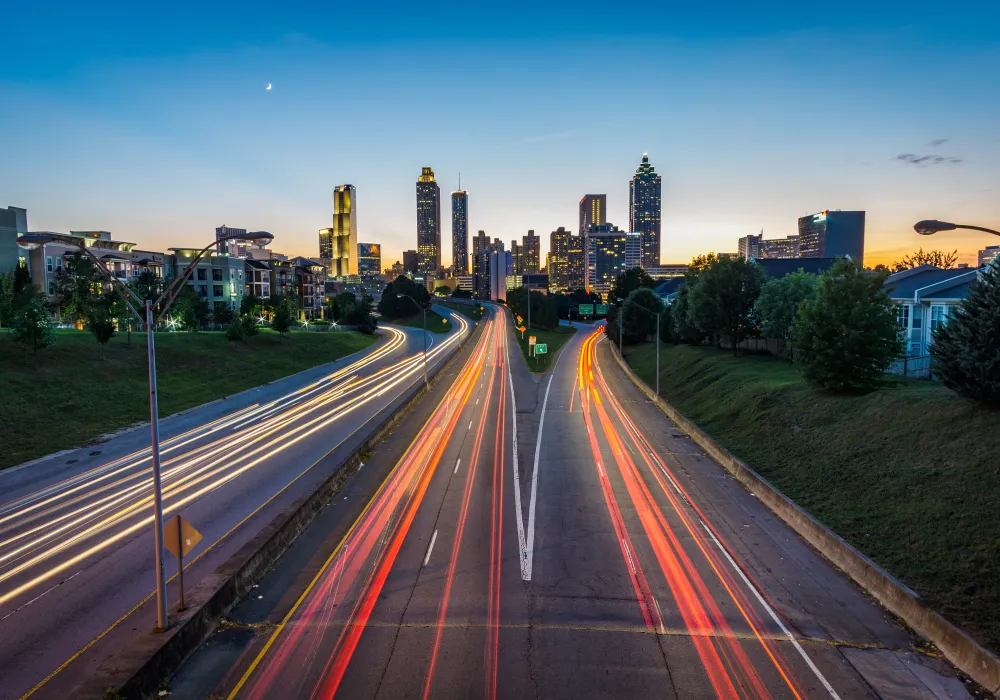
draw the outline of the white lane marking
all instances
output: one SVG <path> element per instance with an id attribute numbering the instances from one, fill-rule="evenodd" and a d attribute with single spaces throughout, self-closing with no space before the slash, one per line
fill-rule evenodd
<path id="1" fill-rule="evenodd" d="M 598 462 L 597 465 L 599 472 L 601 476 L 605 476 L 605 473 L 600 462 Z"/>
<path id="2" fill-rule="evenodd" d="M 512 450 L 515 510 L 516 515 L 515 520 L 518 538 L 519 556 L 522 579 L 526 581 L 530 579 L 530 565 L 528 561 L 527 547 L 521 498 L 521 492 L 519 474 L 519 465 L 517 443 L 516 410 L 516 403 L 509 358 L 509 345 L 505 343 L 505 347 L 512 411 Z"/>
<path id="3" fill-rule="evenodd" d="M 537 436 L 533 470 L 531 481 L 531 489 L 526 548 L 527 574 L 523 579 L 527 581 L 531 579 L 535 524 L 536 501 L 539 461 L 546 409 L 552 382 L 554 378 L 559 359 L 557 357 L 556 364 L 550 370 L 550 378 L 545 392 Z"/>
<path id="4" fill-rule="evenodd" d="M 471 419 L 468 427 L 468 430 L 471 430 L 472 426 L 472 422 Z"/>
<path id="5" fill-rule="evenodd" d="M 433 550 L 437 535 L 438 531 L 436 529 L 432 536 L 423 564 L 425 566 L 427 565 L 431 556 Z"/>
<path id="6" fill-rule="evenodd" d="M 477 398 L 476 405 L 480 404 L 479 403 L 479 400 L 481 399 Z"/>
<path id="7" fill-rule="evenodd" d="M 654 604 L 656 608 L 658 617 L 660 619 L 661 623 L 660 633 L 666 635 L 665 625 L 660 607 L 657 600 L 655 596 L 652 596 Z"/>
<path id="8" fill-rule="evenodd" d="M 620 539 L 621 543 L 626 555 L 631 573 L 636 576 L 636 570 L 634 562 L 629 548 L 627 544 L 624 539 Z"/>
<path id="9" fill-rule="evenodd" d="M 453 473 L 453 474 L 457 474 L 461 461 L 461 459 L 459 458 L 456 463 Z"/>

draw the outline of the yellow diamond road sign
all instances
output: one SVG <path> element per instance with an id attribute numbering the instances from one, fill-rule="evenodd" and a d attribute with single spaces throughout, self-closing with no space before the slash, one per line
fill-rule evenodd
<path id="1" fill-rule="evenodd" d="M 202 535 L 187 521 L 178 514 L 165 523 L 164 534 L 164 545 L 168 551 L 176 557 L 183 557 L 193 550 L 202 539 Z"/>

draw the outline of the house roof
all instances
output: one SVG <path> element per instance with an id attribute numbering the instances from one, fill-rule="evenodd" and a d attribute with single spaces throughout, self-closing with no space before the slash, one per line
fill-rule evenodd
<path id="1" fill-rule="evenodd" d="M 924 298 L 953 299 L 964 298 L 969 286 L 976 278 L 979 271 L 975 269 L 962 268 L 956 269 L 943 269 L 929 265 L 922 265 L 893 275 L 886 280 L 885 287 L 890 297 L 895 300 L 917 301 Z"/>
<path id="2" fill-rule="evenodd" d="M 255 260 L 248 257 L 245 261 L 247 267 L 248 267 L 260 270 L 270 270 L 271 268 L 266 262 Z"/>
<path id="3" fill-rule="evenodd" d="M 780 278 L 801 270 L 811 274 L 820 274 L 830 269 L 841 258 L 834 257 L 830 258 L 769 258 L 755 259 L 756 263 L 763 268 L 769 278 Z"/>

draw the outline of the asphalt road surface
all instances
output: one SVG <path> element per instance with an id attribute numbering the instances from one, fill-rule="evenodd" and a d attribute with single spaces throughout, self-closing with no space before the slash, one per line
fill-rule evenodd
<path id="1" fill-rule="evenodd" d="M 191 658 L 173 682 L 172 693 L 187 698 L 683 698 L 968 698 L 963 682 L 943 663 L 914 652 L 911 637 L 694 445 L 625 379 L 596 328 L 580 327 L 548 376 L 530 377 L 510 337 L 510 321 L 501 314 L 489 320 L 448 390 L 439 392 L 419 424 L 399 428 L 401 444 L 380 450 L 345 503 L 326 510 L 225 626 Z"/>
<path id="2" fill-rule="evenodd" d="M 123 433 L 103 445 L 54 456 L 23 468 L 0 473 L 0 698 L 63 697 L 138 632 L 155 626 L 151 486 L 148 428 Z M 385 326 L 382 340 L 367 351 L 160 422 L 165 519 L 179 512 L 205 536 L 185 561 L 185 586 L 192 588 L 295 500 L 312 491 L 330 475 L 314 465 L 333 450 L 352 451 L 384 415 L 422 382 L 422 331 Z M 432 367 L 447 358 L 473 324 L 459 314 L 450 314 L 455 328 L 450 334 L 430 336 L 429 362 Z M 175 576 L 177 562 L 167 553 L 167 576 Z M 167 582 L 171 609 L 176 603 L 177 587 Z"/>

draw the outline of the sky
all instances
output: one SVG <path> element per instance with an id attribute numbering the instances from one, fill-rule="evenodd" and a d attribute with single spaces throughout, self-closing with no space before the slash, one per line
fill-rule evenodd
<path id="1" fill-rule="evenodd" d="M 738 237 L 763 231 L 767 239 L 795 233 L 797 217 L 827 209 L 867 210 L 866 264 L 888 263 L 921 246 L 960 251 L 960 261 L 974 262 L 977 249 L 1000 242 L 987 234 L 951 231 L 928 239 L 915 235 L 912 223 L 928 217 L 1000 229 L 1000 7 L 989 2 L 689 3 L 656 2 L 496 3 L 240 3 L 57 2 L 11 4 L 3 13 L 5 31 L 0 63 L 0 206 L 26 206 L 31 230 L 111 230 L 113 237 L 153 250 L 207 244 L 220 224 L 272 232 L 280 253 L 317 256 L 317 229 L 331 225 L 332 187 L 348 182 L 357 188 L 359 241 L 382 243 L 384 267 L 416 244 L 415 182 L 422 166 L 432 166 L 442 189 L 442 261 L 451 262 L 450 194 L 460 183 L 469 193 L 469 227 L 510 242 L 533 228 L 547 251 L 550 230 L 577 227 L 579 199 L 586 193 L 607 193 L 609 221 L 628 228 L 628 183 L 645 151 L 663 180 L 662 262 L 686 262 L 699 253 L 736 251 Z"/>

